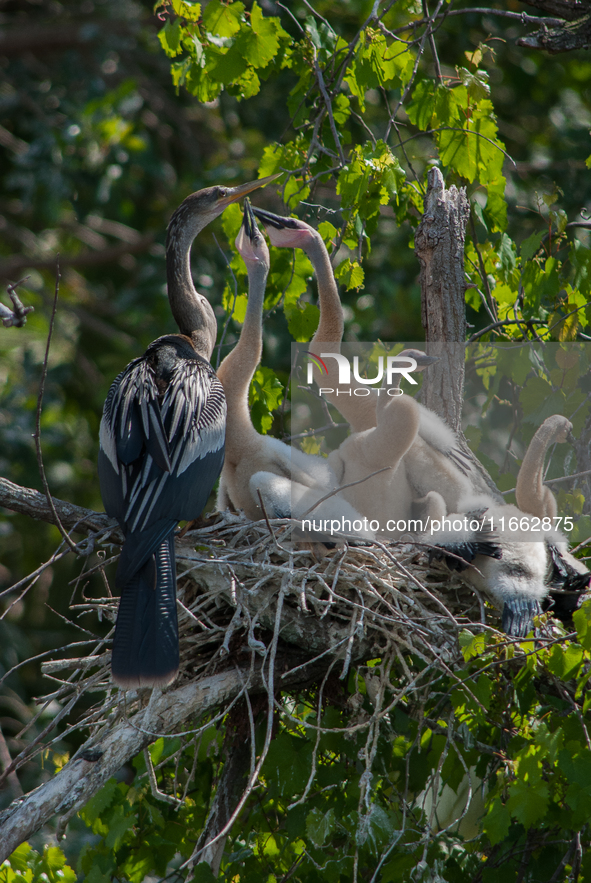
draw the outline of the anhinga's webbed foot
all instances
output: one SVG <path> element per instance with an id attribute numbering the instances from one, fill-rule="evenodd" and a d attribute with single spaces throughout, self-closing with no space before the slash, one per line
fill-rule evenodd
<path id="1" fill-rule="evenodd" d="M 540 604 L 538 600 L 525 596 L 515 596 L 509 600 L 505 600 L 502 613 L 502 629 L 509 637 L 526 637 L 528 633 L 533 630 L 533 618 L 542 612 Z"/>

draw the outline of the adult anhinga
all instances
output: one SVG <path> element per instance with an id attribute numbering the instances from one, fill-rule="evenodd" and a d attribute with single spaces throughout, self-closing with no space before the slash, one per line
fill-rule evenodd
<path id="1" fill-rule="evenodd" d="M 106 400 L 101 423 L 98 468 L 101 493 L 107 514 L 118 519 L 125 537 L 116 575 L 116 585 L 121 594 L 112 651 L 112 679 L 123 689 L 170 684 L 179 666 L 174 530 L 179 520 L 195 519 L 202 511 L 223 464 L 226 409 L 223 388 L 209 362 L 218 332 L 212 305 L 194 287 L 190 267 L 190 249 L 195 236 L 231 203 L 278 176 L 273 176 L 236 187 L 213 186 L 189 195 L 175 211 L 168 226 L 166 249 L 168 297 L 180 333 L 166 335 L 152 342 L 143 356 L 131 362 L 113 382 Z"/>
<path id="2" fill-rule="evenodd" d="M 263 339 L 262 314 L 267 276 L 269 271 L 269 251 L 263 235 L 259 231 L 249 201 L 245 199 L 243 223 L 236 240 L 236 246 L 248 268 L 248 303 L 239 341 L 219 367 L 218 376 L 224 387 L 228 408 L 225 462 L 220 483 L 218 506 L 223 509 L 230 503 L 237 509 L 242 509 L 248 518 L 260 519 L 262 514 L 259 497 L 260 492 L 268 515 L 272 517 L 299 517 L 318 500 L 337 487 L 338 483 L 326 459 L 304 453 L 271 436 L 259 434 L 253 426 L 248 405 L 249 386 L 262 354 Z M 341 516 L 352 521 L 359 520 L 359 514 L 341 497 L 331 497 L 314 509 L 313 518 L 336 518 Z"/>
<path id="3" fill-rule="evenodd" d="M 405 455 L 404 462 L 406 475 L 414 498 L 423 498 L 430 492 L 438 492 L 445 503 L 448 512 L 493 502 L 489 489 L 471 464 L 471 460 L 460 448 L 454 432 L 438 415 L 416 402 L 420 424 L 414 441 Z M 319 325 L 309 345 L 309 352 L 317 356 L 326 351 L 339 352 L 344 331 L 343 310 L 329 256 L 321 236 L 314 228 L 299 219 L 282 217 L 267 211 L 255 208 L 254 213 L 265 225 L 272 244 L 278 247 L 302 248 L 313 265 L 317 282 L 320 313 Z M 369 388 L 369 394 L 362 397 L 349 395 L 350 388 L 339 387 L 337 360 L 329 359 L 326 365 L 329 374 L 323 376 L 320 385 L 325 388 L 332 388 L 334 393 L 326 393 L 325 397 L 334 405 L 350 424 L 353 432 L 363 432 L 377 425 L 378 390 Z"/>

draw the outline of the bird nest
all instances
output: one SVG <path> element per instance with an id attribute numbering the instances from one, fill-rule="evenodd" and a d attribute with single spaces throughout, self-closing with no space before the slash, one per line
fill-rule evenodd
<path id="1" fill-rule="evenodd" d="M 488 615 L 496 626 L 496 612 L 485 608 L 481 598 L 457 576 L 429 565 L 427 550 L 416 543 L 338 544 L 333 548 L 290 540 L 293 523 L 286 520 L 252 522 L 227 512 L 208 519 L 204 525 L 177 539 L 177 583 L 180 648 L 180 669 L 174 689 L 267 654 L 274 634 L 284 682 L 295 668 L 312 681 L 323 658 L 344 678 L 351 665 L 393 653 L 401 660 L 409 653 L 432 665 L 446 667 L 458 656 L 458 633 L 464 628 L 485 623 Z M 106 698 L 70 728 L 96 727 L 120 701 L 120 692 L 111 682 L 107 641 L 97 641 L 85 657 L 71 656 L 74 644 L 42 665 L 42 671 L 58 688 L 42 698 L 43 708 L 56 699 L 62 706 L 55 723 L 69 714 L 84 693 L 103 691 Z M 94 612 L 99 620 L 116 621 L 118 598 L 110 596 L 71 604 L 73 617 Z M 126 694 L 127 712 L 141 706 L 143 690 Z"/>

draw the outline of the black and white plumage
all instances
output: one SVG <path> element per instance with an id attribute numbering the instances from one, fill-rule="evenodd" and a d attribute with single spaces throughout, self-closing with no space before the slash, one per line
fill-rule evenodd
<path id="1" fill-rule="evenodd" d="M 113 646 L 112 667 L 114 680 L 122 686 L 161 685 L 168 683 L 178 668 L 178 638 L 175 583 L 174 530 L 178 521 L 195 519 L 201 513 L 223 465 L 226 409 L 223 387 L 209 363 L 195 352 L 190 340 L 180 335 L 167 335 L 153 342 L 142 357 L 133 361 L 115 380 L 106 399 L 100 435 L 99 477 L 106 513 L 117 518 L 124 532 L 125 542 L 118 566 L 116 584 L 122 593 Z"/>
<path id="2" fill-rule="evenodd" d="M 189 195 L 174 213 L 167 230 L 166 261 L 169 304 L 180 334 L 166 335 L 153 342 L 142 357 L 133 361 L 115 380 L 106 400 L 100 432 L 99 481 L 106 512 L 119 520 L 125 539 L 115 580 L 121 595 L 112 653 L 112 679 L 123 688 L 166 685 L 175 678 L 179 662 L 174 549 L 174 530 L 179 520 L 192 520 L 200 515 L 223 465 L 226 411 L 223 388 L 209 362 L 217 336 L 216 316 L 207 299 L 194 288 L 190 265 L 191 246 L 198 233 L 234 201 L 279 177 L 275 175 L 235 187 L 213 186 Z"/>

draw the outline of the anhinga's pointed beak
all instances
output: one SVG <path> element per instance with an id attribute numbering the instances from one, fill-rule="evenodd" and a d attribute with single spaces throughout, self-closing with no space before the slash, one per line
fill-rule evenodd
<path id="1" fill-rule="evenodd" d="M 245 234 L 252 243 L 259 231 L 250 201 L 247 196 L 244 200 L 243 211 L 243 218 L 242 225 Z"/>
<path id="2" fill-rule="evenodd" d="M 219 202 L 220 207 L 224 209 L 231 204 L 255 190 L 264 186 L 280 177 L 282 173 L 280 172 L 273 175 L 230 188 L 227 188 L 227 193 Z"/>
<path id="3" fill-rule="evenodd" d="M 280 216 L 266 210 L 254 207 L 253 210 L 254 215 L 261 220 L 266 227 L 269 226 L 279 230 L 288 229 L 299 229 L 298 221 L 294 218 L 288 218 Z"/>
<path id="4" fill-rule="evenodd" d="M 413 357 L 415 358 L 418 367 L 425 368 L 439 361 L 440 357 L 427 355 L 426 353 L 422 353 L 419 355 L 415 354 Z"/>

